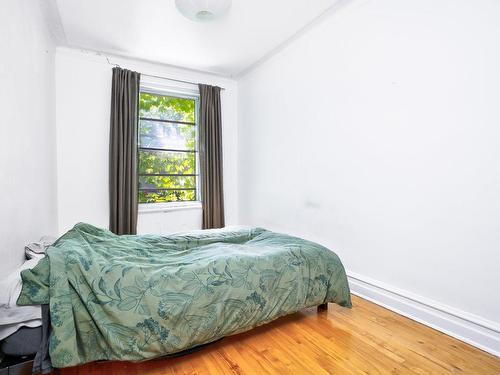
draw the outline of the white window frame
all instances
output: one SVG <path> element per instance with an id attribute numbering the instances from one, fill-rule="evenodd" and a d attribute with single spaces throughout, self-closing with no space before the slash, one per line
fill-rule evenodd
<path id="1" fill-rule="evenodd" d="M 199 109 L 200 97 L 198 88 L 194 89 L 188 85 L 182 86 L 174 86 L 163 83 L 146 81 L 141 83 L 139 91 L 155 95 L 160 95 L 191 99 L 195 100 L 195 127 L 196 131 L 195 136 L 196 141 L 195 148 L 195 154 L 196 170 L 197 174 L 196 179 L 196 201 L 190 201 L 162 202 L 154 203 L 139 203 L 139 213 L 163 212 L 194 209 L 202 209 L 201 194 L 201 175 L 199 157 Z"/>

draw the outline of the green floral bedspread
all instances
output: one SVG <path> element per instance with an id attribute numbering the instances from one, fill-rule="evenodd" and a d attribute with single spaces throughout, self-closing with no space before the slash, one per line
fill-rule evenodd
<path id="1" fill-rule="evenodd" d="M 244 228 L 198 231 L 168 236 L 145 235 L 141 236 L 117 236 L 106 230 L 80 223 L 61 237 L 47 252 L 47 256 L 34 269 L 22 271 L 23 287 L 18 301 L 19 305 L 50 303 L 52 331 L 49 343 L 49 351 L 54 367 L 66 367 L 97 360 L 122 360 L 139 361 L 173 353 L 243 331 L 301 309 L 329 302 L 334 302 L 347 307 L 351 306 L 349 289 L 344 268 L 336 254 L 317 244 L 301 239 L 271 232 L 261 228 Z"/>

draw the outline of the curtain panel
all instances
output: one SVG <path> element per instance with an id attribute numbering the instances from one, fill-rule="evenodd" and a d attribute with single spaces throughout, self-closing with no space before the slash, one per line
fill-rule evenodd
<path id="1" fill-rule="evenodd" d="M 110 128 L 109 173 L 109 189 L 110 211 L 109 229 L 116 234 L 136 234 L 137 229 L 138 199 L 137 154 L 138 103 L 139 94 L 140 74 L 132 71 L 116 67 L 113 68 Z"/>
<path id="2" fill-rule="evenodd" d="M 224 209 L 223 176 L 222 137 L 222 121 L 221 110 L 220 87 L 199 84 L 200 98 L 200 157 L 201 179 L 201 190 L 203 210 L 202 225 L 202 229 L 220 228 L 225 226 Z"/>

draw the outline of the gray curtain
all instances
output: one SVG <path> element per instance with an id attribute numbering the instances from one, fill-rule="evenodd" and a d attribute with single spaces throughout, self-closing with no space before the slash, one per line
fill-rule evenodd
<path id="1" fill-rule="evenodd" d="M 200 98 L 200 156 L 201 178 L 201 187 L 203 211 L 202 228 L 207 229 L 224 227 L 225 223 L 224 214 L 224 210 L 222 158 L 222 126 L 221 111 L 220 88 L 212 86 L 199 84 Z"/>
<path id="2" fill-rule="evenodd" d="M 110 155 L 109 178 L 110 210 L 110 220 L 109 224 L 110 230 L 116 234 L 136 234 L 138 207 L 137 152 L 138 103 L 140 75 L 139 73 L 116 67 L 113 70 L 110 127 Z"/>

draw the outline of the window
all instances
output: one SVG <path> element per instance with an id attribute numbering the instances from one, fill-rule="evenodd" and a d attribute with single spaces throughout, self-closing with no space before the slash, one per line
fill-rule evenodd
<path id="1" fill-rule="evenodd" d="M 141 90 L 139 100 L 138 159 L 139 203 L 158 203 L 196 201 L 199 197 L 198 180 L 198 144 L 197 140 L 198 128 L 198 97 L 176 94 L 155 93 Z"/>

